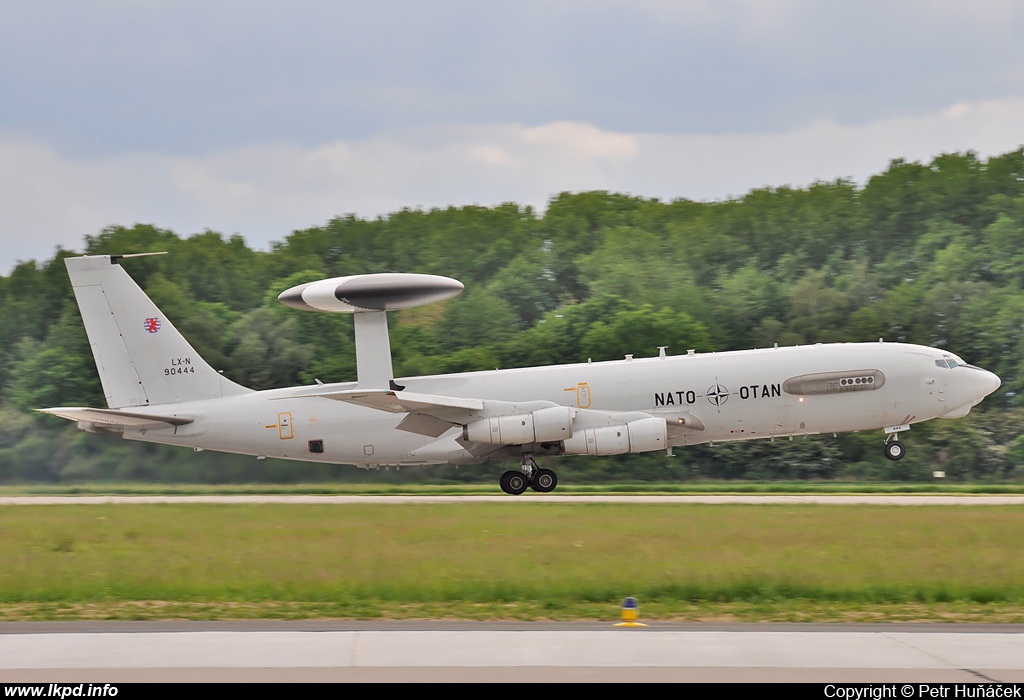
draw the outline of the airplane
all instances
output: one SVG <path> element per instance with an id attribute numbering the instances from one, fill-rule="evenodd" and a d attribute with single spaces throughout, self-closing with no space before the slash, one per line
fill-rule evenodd
<path id="1" fill-rule="evenodd" d="M 913 424 L 936 418 L 961 418 L 1001 385 L 997 376 L 941 349 L 902 343 L 837 343 L 669 356 L 664 348 L 654 357 L 453 374 L 394 378 L 386 313 L 452 298 L 463 291 L 462 283 L 443 276 L 403 273 L 376 273 L 324 279 L 287 289 L 278 299 L 287 306 L 306 311 L 353 313 L 358 381 L 255 391 L 229 380 L 203 360 L 123 268 L 121 261 L 141 255 L 96 255 L 65 259 L 107 401 L 107 408 L 60 407 L 37 410 L 77 422 L 79 429 L 134 440 L 234 453 L 365 467 L 473 464 L 498 459 L 520 461 L 520 470 L 508 470 L 500 477 L 500 489 L 511 495 L 555 490 L 557 473 L 537 465 L 536 457 L 643 453 L 705 443 L 882 429 L 885 457 L 899 461 L 907 451 L 898 437 Z"/>

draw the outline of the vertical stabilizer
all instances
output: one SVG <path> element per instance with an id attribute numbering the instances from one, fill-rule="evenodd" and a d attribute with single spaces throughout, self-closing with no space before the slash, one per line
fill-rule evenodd
<path id="1" fill-rule="evenodd" d="M 118 263 L 121 256 L 86 256 L 65 260 L 109 408 L 168 404 L 242 394 L 252 391 L 225 378 L 205 362 L 128 274 Z"/>

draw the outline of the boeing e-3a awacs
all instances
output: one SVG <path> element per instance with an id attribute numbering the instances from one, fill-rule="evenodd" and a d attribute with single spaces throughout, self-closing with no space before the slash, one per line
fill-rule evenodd
<path id="1" fill-rule="evenodd" d="M 906 452 L 897 435 L 921 420 L 961 417 L 1001 385 L 998 376 L 937 348 L 895 343 L 843 343 L 670 356 L 662 349 L 659 357 L 394 379 L 386 313 L 451 298 L 464 289 L 455 279 L 423 274 L 369 274 L 327 279 L 297 286 L 279 295 L 284 304 L 307 311 L 354 313 L 358 381 L 255 391 L 228 380 L 205 362 L 119 264 L 124 257 L 103 255 L 65 259 L 109 408 L 60 407 L 40 410 L 75 421 L 80 429 L 136 440 L 268 457 L 366 466 L 480 463 L 492 459 L 520 459 L 521 469 L 504 472 L 499 484 L 506 493 L 549 492 L 558 484 L 554 471 L 536 466 L 537 456 L 641 453 L 700 443 L 882 429 L 886 457 L 898 461 Z"/>

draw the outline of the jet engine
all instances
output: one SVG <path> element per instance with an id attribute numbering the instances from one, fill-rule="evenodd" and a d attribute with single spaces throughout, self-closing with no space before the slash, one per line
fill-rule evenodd
<path id="1" fill-rule="evenodd" d="M 569 439 L 564 441 L 564 453 L 580 455 L 611 455 L 627 453 L 639 453 L 664 449 L 667 447 L 667 422 L 662 418 L 651 417 L 632 421 L 622 425 L 586 429 L 578 431 Z"/>
<path id="2" fill-rule="evenodd" d="M 493 444 L 512 445 L 563 441 L 573 435 L 574 408 L 560 406 L 554 406 L 523 414 L 486 418 L 470 423 L 463 428 L 463 437 L 468 441 Z"/>

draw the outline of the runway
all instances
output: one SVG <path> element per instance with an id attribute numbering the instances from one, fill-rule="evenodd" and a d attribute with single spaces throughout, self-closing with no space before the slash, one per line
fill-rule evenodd
<path id="1" fill-rule="evenodd" d="M 532 503 L 587 504 L 606 503 L 677 504 L 752 504 L 881 505 L 1024 505 L 1024 495 L 901 495 L 879 494 L 819 495 L 730 494 L 718 495 L 580 495 L 524 494 L 519 496 L 493 495 L 267 495 L 219 495 L 185 496 L 152 495 L 140 496 L 97 495 L 85 496 L 14 496 L 0 497 L 0 506 L 31 505 L 160 504 L 390 504 L 473 503 Z"/>
<path id="2" fill-rule="evenodd" d="M 1024 625 L 871 624 L 867 625 L 794 624 L 687 624 L 653 623 L 647 628 L 613 628 L 610 623 L 357 622 L 336 621 L 237 621 L 209 622 L 0 623 L 0 682 L 96 682 L 199 681 L 270 682 L 380 681 L 385 682 L 474 681 L 529 682 L 536 681 L 653 682 L 676 681 L 731 682 L 791 681 L 824 683 L 903 682 L 1024 682 Z"/>

